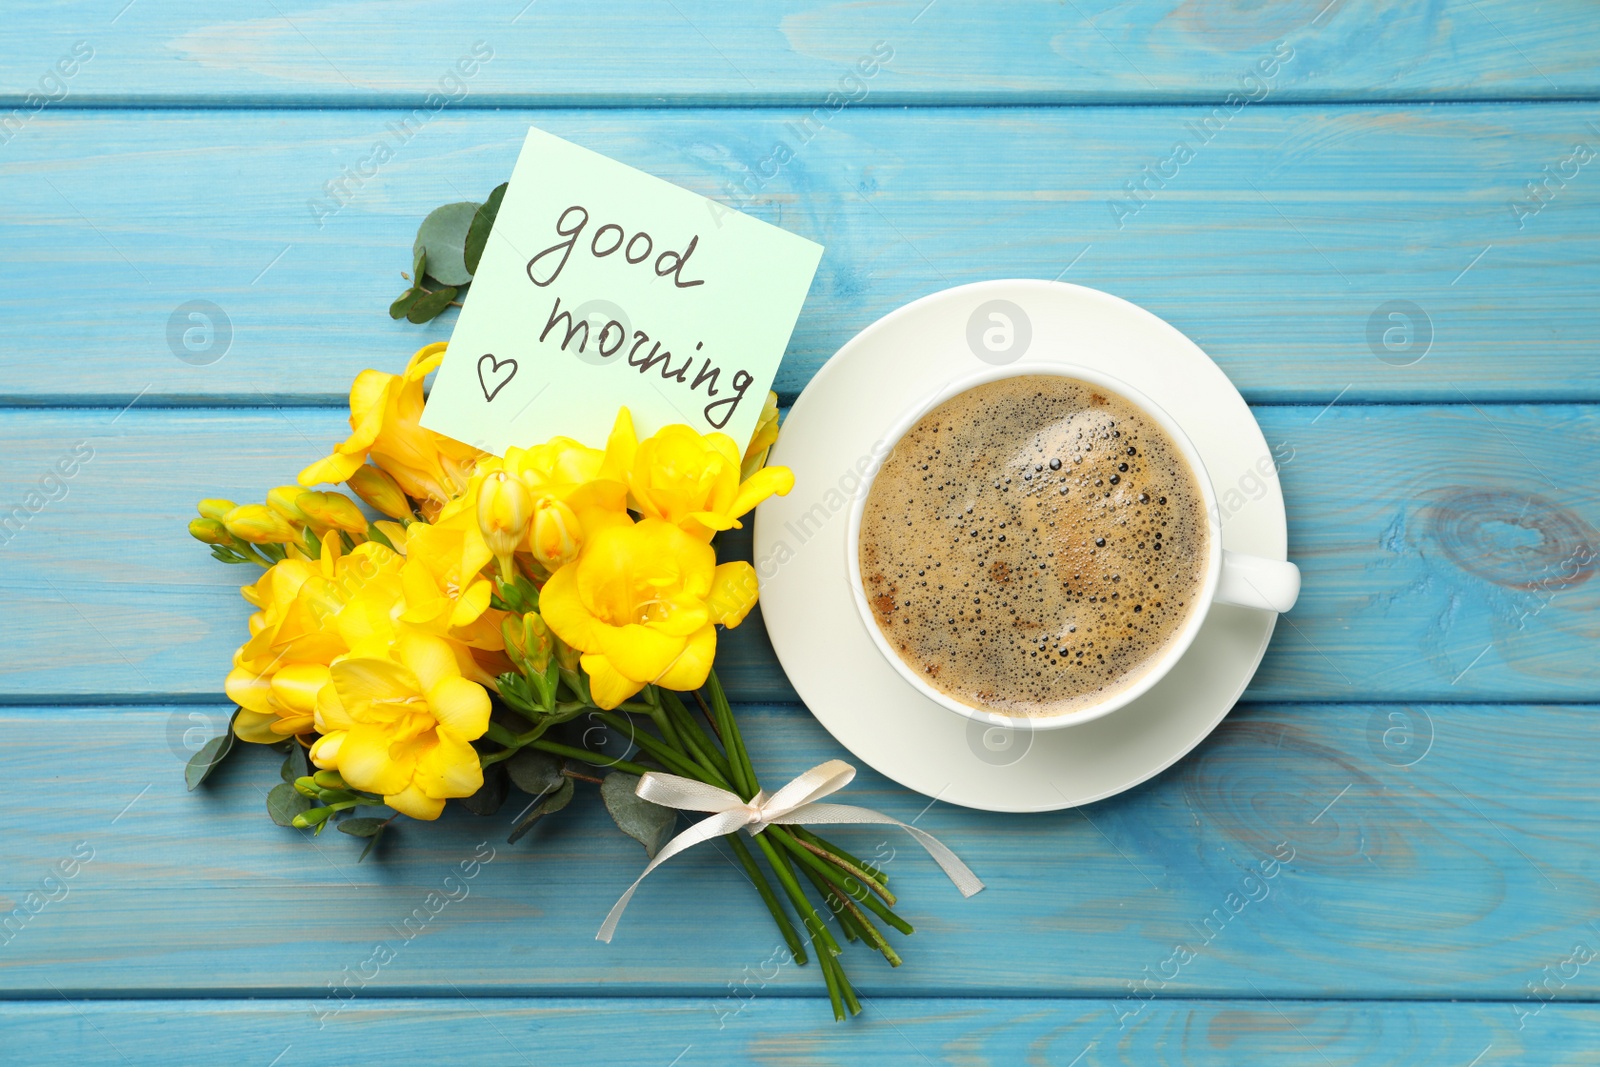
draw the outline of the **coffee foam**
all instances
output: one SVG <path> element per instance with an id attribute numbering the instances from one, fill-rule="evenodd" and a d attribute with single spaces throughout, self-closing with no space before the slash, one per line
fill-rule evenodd
<path id="1" fill-rule="evenodd" d="M 858 547 L 864 591 L 882 633 L 909 666 L 933 687 L 968 705 L 1010 716 L 1056 716 L 1087 707 L 1132 684 L 1160 658 L 1193 611 L 1206 568 L 1209 535 L 1197 476 L 1169 435 L 1130 401 L 1089 383 L 1058 376 L 1028 374 L 979 385 L 933 408 L 897 443 L 868 490 Z"/>

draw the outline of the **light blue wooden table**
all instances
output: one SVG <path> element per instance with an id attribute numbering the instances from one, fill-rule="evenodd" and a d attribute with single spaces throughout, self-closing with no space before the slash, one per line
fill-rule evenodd
<path id="1" fill-rule="evenodd" d="M 1600 1063 L 1599 655 L 1600 445 L 1600 67 L 1589 0 L 1410 0 L 770 3 L 538 0 L 466 5 L 268 0 L 220 16 L 212 3 L 104 0 L 8 5 L 0 68 L 0 888 L 0 1064 L 334 1064 L 1305 1064 L 1467 1067 Z M 420 342 L 448 334 L 387 319 L 418 219 L 433 205 L 480 196 L 507 175 L 529 122 L 821 241 L 828 249 L 778 381 L 786 403 L 839 344 L 887 310 L 944 286 L 993 277 L 1066 278 L 1140 302 L 1197 340 L 1239 384 L 1284 463 L 1291 546 L 1306 583 L 1245 700 L 1197 752 L 1142 788 L 1082 810 L 1021 818 L 935 806 L 922 820 L 986 878 L 990 890 L 965 903 L 926 861 L 897 867 L 905 913 L 919 928 L 896 971 L 862 953 L 852 969 L 868 1008 L 847 1026 L 832 1023 L 815 969 L 771 968 L 771 921 L 725 856 L 698 850 L 652 878 L 610 947 L 592 933 L 643 857 L 591 803 L 510 846 L 505 815 L 405 826 L 378 862 L 356 863 L 359 842 L 274 828 L 261 811 L 277 762 L 258 750 L 187 795 L 180 772 L 194 742 L 227 721 L 221 680 L 246 618 L 238 571 L 212 563 L 182 532 L 196 497 L 255 499 L 342 436 L 344 392 L 361 367 L 396 368 Z M 776 781 L 841 752 L 796 700 L 755 623 L 728 642 L 727 671 L 759 765 Z M 480 840 L 495 851 L 461 898 L 377 969 L 366 961 Z M 226 318 L 204 358 L 175 356 L 168 318 L 190 300 L 212 301 Z M 867 772 L 852 799 L 909 819 L 927 802 Z M 1280 841 L 1294 852 L 1264 898 L 1219 911 Z M 475 47 L 493 52 L 469 79 L 450 72 Z M 362 991 L 348 1004 L 328 996 L 353 971 Z M 850 73 L 874 52 L 887 60 L 871 79 Z"/>

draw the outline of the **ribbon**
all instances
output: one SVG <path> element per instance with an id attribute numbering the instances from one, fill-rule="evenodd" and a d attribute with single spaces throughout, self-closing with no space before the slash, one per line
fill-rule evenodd
<path id="1" fill-rule="evenodd" d="M 774 793 L 759 792 L 747 802 L 728 790 L 683 777 L 651 771 L 641 776 L 635 794 L 653 803 L 676 809 L 714 813 L 670 840 L 614 905 L 595 938 L 609 944 L 622 915 L 637 888 L 652 871 L 672 857 L 696 845 L 742 830 L 754 836 L 773 824 L 875 824 L 896 826 L 908 832 L 934 859 L 964 897 L 972 897 L 985 886 L 953 852 L 928 833 L 872 809 L 818 801 L 851 783 L 856 770 L 846 762 L 832 759 L 805 772 Z"/>

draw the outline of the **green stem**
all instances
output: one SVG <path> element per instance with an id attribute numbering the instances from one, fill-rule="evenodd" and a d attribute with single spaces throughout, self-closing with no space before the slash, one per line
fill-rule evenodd
<path id="1" fill-rule="evenodd" d="M 665 711 L 674 721 L 680 737 L 697 761 L 714 769 L 726 779 L 732 781 L 731 769 L 726 759 L 688 714 L 680 700 L 671 691 L 661 691 L 662 701 Z"/>
<path id="2" fill-rule="evenodd" d="M 595 715 L 605 724 L 622 733 L 631 735 L 630 739 L 651 756 L 661 762 L 671 773 L 701 781 L 708 781 L 707 772 L 693 764 L 689 759 L 660 740 L 645 733 L 632 730 L 628 721 L 612 712 L 596 711 Z M 728 783 L 718 775 L 711 783 L 728 789 Z"/>
<path id="3" fill-rule="evenodd" d="M 645 688 L 647 701 L 642 710 L 650 716 L 664 740 L 676 750 L 684 751 L 686 747 L 669 715 L 661 705 L 657 689 L 653 684 Z"/>
<path id="4" fill-rule="evenodd" d="M 854 855 L 810 830 L 800 827 L 793 827 L 792 831 L 797 837 L 810 842 L 866 872 L 870 879 L 886 887 L 888 880 L 886 872 Z"/>
<path id="5" fill-rule="evenodd" d="M 836 959 L 824 952 L 818 957 L 822 969 L 831 1006 L 835 1020 L 841 1022 L 847 1018 L 842 1001 L 840 979 L 843 973 Z"/>
<path id="6" fill-rule="evenodd" d="M 835 891 L 826 880 L 809 868 L 802 867 L 801 871 L 811 882 L 840 925 L 841 929 L 848 941 L 853 942 L 859 939 L 856 927 L 847 911 L 847 902 L 843 894 Z"/>
<path id="7" fill-rule="evenodd" d="M 798 965 L 803 965 L 809 962 L 803 941 L 795 930 L 785 910 L 773 891 L 769 882 L 738 832 L 728 835 L 730 846 L 760 895 L 772 914 L 791 953 Z"/>
<path id="8" fill-rule="evenodd" d="M 641 776 L 652 769 L 626 760 L 614 759 L 605 755 L 551 741 L 541 739 L 529 743 L 526 747 L 531 748 L 604 768 L 609 768 Z"/>
<path id="9" fill-rule="evenodd" d="M 237 549 L 242 549 L 244 554 L 253 561 L 265 568 L 270 569 L 276 562 L 268 558 L 256 549 L 254 545 L 248 542 L 237 540 Z"/>
<path id="10" fill-rule="evenodd" d="M 741 779 L 747 791 L 744 795 L 747 800 L 759 790 L 759 780 L 755 773 L 741 735 L 734 720 L 731 708 L 714 669 L 708 673 L 707 685 L 712 709 L 717 717 L 719 728 L 737 784 Z"/>
<path id="11" fill-rule="evenodd" d="M 856 892 L 851 892 L 846 886 L 845 891 L 850 898 L 867 907 L 896 929 L 907 935 L 914 933 L 914 927 L 896 914 L 858 883 Z M 799 843 L 781 827 L 771 825 L 765 832 L 773 834 L 776 841 L 788 846 L 790 853 L 803 864 L 810 866 L 826 877 L 831 873 L 828 865 Z"/>
<path id="12" fill-rule="evenodd" d="M 703 694 L 699 690 L 695 690 L 693 694 L 701 711 L 713 733 L 717 736 L 718 740 L 721 741 L 721 731 L 715 720 L 713 713 Z"/>
<path id="13" fill-rule="evenodd" d="M 883 897 L 886 903 L 893 905 L 898 900 L 888 889 L 859 866 L 849 861 L 838 854 L 810 840 L 814 835 L 805 834 L 800 827 L 787 827 L 790 833 L 803 848 L 855 877 Z"/>
<path id="14" fill-rule="evenodd" d="M 852 900 L 848 898 L 840 886 L 830 880 L 817 876 L 828 888 L 830 893 L 840 896 L 843 909 L 854 923 L 862 938 L 882 954 L 891 967 L 899 967 L 903 961 L 873 923 Z"/>
<path id="15" fill-rule="evenodd" d="M 768 831 L 763 831 L 754 838 L 765 854 L 778 879 L 806 926 L 814 942 L 820 943 L 819 955 L 838 955 L 841 949 L 819 914 L 804 893 L 782 852 L 768 838 Z"/>
<path id="16" fill-rule="evenodd" d="M 484 736 L 494 742 L 513 749 L 520 747 L 517 736 L 501 724 L 491 721 L 486 730 Z"/>

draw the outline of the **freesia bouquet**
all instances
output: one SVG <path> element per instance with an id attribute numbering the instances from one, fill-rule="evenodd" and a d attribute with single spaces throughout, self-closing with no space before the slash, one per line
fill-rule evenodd
<path id="1" fill-rule="evenodd" d="M 860 1010 L 826 918 L 899 965 L 879 921 L 909 935 L 883 873 L 800 826 L 759 818 L 763 794 L 714 668 L 718 629 L 739 626 L 757 600 L 756 574 L 748 562 L 717 562 L 714 539 L 769 495 L 788 493 L 793 474 L 764 464 L 779 429 L 776 396 L 769 396 L 757 433 L 743 456 L 729 437 L 676 424 L 640 441 L 624 408 L 602 450 L 565 437 L 496 457 L 421 427 L 425 378 L 442 362 L 444 343 L 419 350 L 400 375 L 363 370 L 349 392 L 351 435 L 260 504 L 204 499 L 188 529 L 221 561 L 264 569 L 241 593 L 256 609 L 224 686 L 237 707 L 230 732 L 197 752 L 187 771 L 193 789 L 239 740 L 284 750 L 283 780 L 269 793 L 268 812 L 277 823 L 319 835 L 329 826 L 368 841 L 363 859 L 397 817 L 436 820 L 451 799 L 482 815 L 497 811 L 515 786 L 531 798 L 510 832 L 512 842 L 573 799 L 577 782 L 594 783 L 617 824 L 655 856 L 672 830 L 677 812 L 639 796 L 640 775 L 704 785 L 758 812 L 743 821 L 766 867 L 736 832 L 726 839 L 800 964 L 815 945 L 836 1017 Z M 580 714 L 604 725 L 573 737 Z M 370 514 L 328 484 L 341 484 L 381 518 Z"/>

